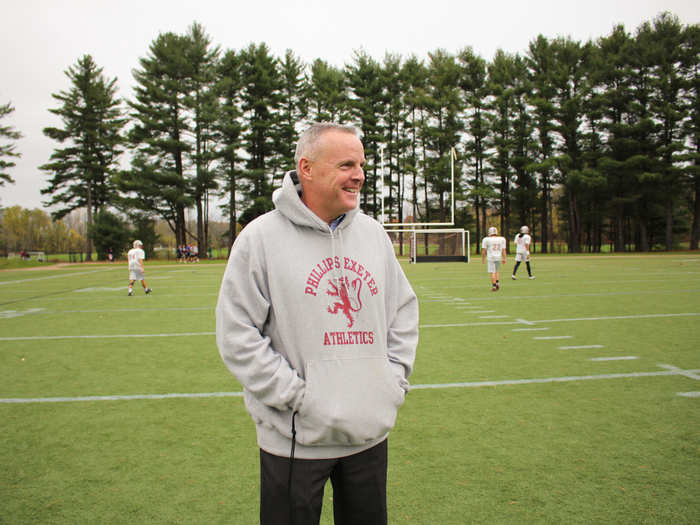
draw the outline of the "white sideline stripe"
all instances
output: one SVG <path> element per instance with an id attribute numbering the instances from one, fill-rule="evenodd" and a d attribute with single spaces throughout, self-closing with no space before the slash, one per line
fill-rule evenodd
<path id="1" fill-rule="evenodd" d="M 672 289 L 668 290 L 641 291 L 629 292 L 607 292 L 593 293 L 567 294 L 530 295 L 509 295 L 509 300 L 526 299 L 539 299 L 560 298 L 569 297 L 567 298 L 584 297 L 598 297 L 642 295 L 655 294 L 655 295 L 662 294 L 696 293 L 700 290 L 696 288 L 691 289 L 687 288 L 675 290 Z M 460 285 L 449 285 L 450 289 L 461 287 Z M 482 288 L 481 284 L 468 287 L 471 288 Z M 660 282 L 667 282 L 667 279 L 659 279 Z M 639 282 L 649 282 L 649 280 L 639 280 Z M 472 299 L 475 300 L 493 300 L 484 298 L 485 299 Z M 620 284 L 620 281 L 616 281 L 615 284 Z M 627 283 L 630 281 L 623 281 L 622 282 Z M 542 282 L 541 284 L 550 284 Z"/>
<path id="2" fill-rule="evenodd" d="M 78 293 L 92 292 L 111 291 L 116 291 L 123 290 L 125 286 L 119 286 L 115 287 L 92 287 L 74 290 L 73 292 Z M 153 280 L 150 277 L 149 280 Z"/>
<path id="3" fill-rule="evenodd" d="M 597 375 L 579 376 L 493 381 L 466 382 L 435 384 L 422 384 L 410 386 L 411 390 L 457 388 L 477 388 L 482 387 L 554 383 L 580 381 L 663 376 L 670 376 L 692 374 L 698 374 L 700 370 L 682 370 L 671 366 L 674 370 L 650 372 L 622 373 Z M 11 404 L 34 403 L 69 402 L 100 401 L 138 400 L 151 400 L 181 398 L 239 397 L 243 396 L 243 392 L 214 392 L 212 393 L 181 393 L 159 394 L 127 395 L 99 396 L 71 397 L 27 398 L 0 398 L 0 403 Z"/>
<path id="4" fill-rule="evenodd" d="M 573 319 L 549 319 L 541 321 L 526 321 L 523 319 L 517 319 L 514 321 L 488 321 L 472 323 L 423 324 L 418 328 L 461 328 L 467 326 L 493 326 L 513 324 L 527 324 L 532 325 L 536 323 L 548 323 L 580 321 L 605 321 L 613 319 L 642 319 L 658 317 L 679 317 L 698 316 L 700 313 L 681 313 L 677 314 L 657 314 L 635 315 L 622 315 L 606 317 L 582 317 Z M 186 332 L 182 333 L 162 334 L 121 334 L 99 335 L 48 335 L 13 337 L 0 337 L 0 341 L 37 341 L 51 339 L 107 339 L 141 337 L 192 337 L 202 335 L 215 335 L 217 332 Z M 469 312 L 472 313 L 489 313 L 494 310 L 490 310 L 486 312 Z"/>
<path id="5" fill-rule="evenodd" d="M 43 308 L 32 308 L 22 311 L 12 310 L 0 311 L 0 319 L 14 318 L 19 317 L 26 315 L 32 315 L 45 312 Z"/>
<path id="6" fill-rule="evenodd" d="M 537 323 L 566 322 L 600 320 L 638 319 L 643 318 L 674 317 L 700 316 L 700 313 L 679 313 L 677 314 L 651 314 L 631 316 L 618 316 L 587 318 L 555 319 L 532 321 L 527 321 L 522 319 L 499 321 L 490 321 L 466 323 L 430 324 L 419 325 L 420 329 L 434 328 L 438 328 L 486 326 L 491 326 L 521 324 L 533 325 Z M 186 333 L 154 334 L 122 334 L 100 335 L 83 335 L 73 336 L 69 335 L 43 336 L 0 337 L 0 341 L 42 340 L 61 339 L 88 339 L 111 338 L 157 337 L 171 337 L 215 335 L 215 332 L 190 332 Z M 493 311 L 486 312 L 469 312 L 472 313 L 489 313 Z"/>
<path id="7" fill-rule="evenodd" d="M 106 309 L 76 310 L 44 310 L 39 313 L 46 314 L 84 313 L 102 313 L 125 312 L 149 312 L 172 311 L 191 311 L 214 310 L 215 306 L 204 307 L 160 308 L 128 308 Z"/>
<path id="8" fill-rule="evenodd" d="M 11 285 L 21 283 L 37 281 L 51 279 L 73 277 L 73 276 L 82 275 L 100 272 L 112 271 L 112 268 L 108 269 L 98 269 L 86 271 L 79 272 L 75 272 L 68 274 L 60 274 L 56 275 L 24 279 L 8 281 L 0 281 L 0 286 L 7 285 Z"/>
<path id="9" fill-rule="evenodd" d="M 514 332 L 527 331 L 545 331 L 551 329 L 548 327 L 541 327 L 539 328 L 517 328 L 510 330 Z"/>
<path id="10" fill-rule="evenodd" d="M 626 320 L 633 319 L 656 318 L 682 317 L 695 316 L 700 316 L 700 313 L 672 313 L 668 314 L 648 314 L 617 316 L 594 317 L 584 318 L 570 318 L 539 320 L 531 320 L 517 319 L 513 321 L 494 322 L 493 325 L 512 324 L 522 324 L 533 325 L 541 323 L 566 322 L 591 321 L 612 320 Z M 485 323 L 451 323 L 449 324 L 432 324 L 420 325 L 419 328 L 436 328 L 481 326 Z M 483 312 L 474 312 L 478 314 Z"/>
<path id="11" fill-rule="evenodd" d="M 211 335 L 215 335 L 215 332 L 186 332 L 184 333 L 147 334 L 120 334 L 98 335 L 55 336 L 38 336 L 16 337 L 1 337 L 0 341 L 42 340 L 67 339 L 92 339 L 115 338 L 138 338 L 161 337 L 185 337 Z"/>
<path id="12" fill-rule="evenodd" d="M 627 360 L 634 360 L 638 359 L 638 356 L 621 356 L 619 357 L 605 357 L 591 358 L 590 361 L 608 361 Z"/>
<path id="13" fill-rule="evenodd" d="M 678 396 L 687 397 L 691 398 L 700 397 L 700 392 L 678 392 L 677 394 Z"/>
<path id="14" fill-rule="evenodd" d="M 660 364 L 657 365 L 668 370 L 676 372 L 688 378 L 696 380 L 700 380 L 700 375 L 698 375 L 692 371 L 685 371 L 679 368 L 672 365 Z"/>
<path id="15" fill-rule="evenodd" d="M 593 380 L 646 377 L 662 376 L 683 375 L 686 373 L 697 373 L 699 370 L 666 370 L 668 371 L 624 373 L 581 376 L 570 376 L 549 378 L 531 379 L 491 381 L 456 383 L 435 384 L 415 385 L 411 386 L 411 390 L 416 389 L 468 388 L 488 386 L 499 386 L 564 382 Z"/>
<path id="16" fill-rule="evenodd" d="M 568 336 L 564 335 L 566 336 L 543 336 L 533 337 L 533 340 L 551 340 L 570 339 L 574 337 L 572 336 Z"/>
<path id="17" fill-rule="evenodd" d="M 0 403 L 41 403 L 64 402 L 79 402 L 102 401 L 137 400 L 163 399 L 182 398 L 200 398 L 223 397 L 242 397 L 244 392 L 215 392 L 213 393 L 181 393 L 159 394 L 125 395 L 99 396 L 69 397 L 33 398 L 16 398 L 0 399 Z"/>
<path id="18" fill-rule="evenodd" d="M 576 346 L 561 346 L 557 348 L 561 350 L 582 349 L 593 349 L 604 348 L 604 346 L 602 345 L 580 345 Z"/>
<path id="19" fill-rule="evenodd" d="M 582 318 L 568 318 L 556 319 L 532 321 L 536 323 L 561 322 L 588 321 L 607 320 L 620 320 L 631 319 L 654 318 L 679 317 L 696 316 L 700 316 L 700 313 L 671 313 L 669 314 L 643 314 L 635 315 L 613 316 L 594 317 Z"/>

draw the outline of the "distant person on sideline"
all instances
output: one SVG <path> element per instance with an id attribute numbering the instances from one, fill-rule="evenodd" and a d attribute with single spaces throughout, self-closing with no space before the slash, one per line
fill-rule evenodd
<path id="1" fill-rule="evenodd" d="M 140 240 L 135 240 L 133 243 L 133 248 L 128 251 L 127 255 L 129 275 L 129 280 L 128 295 L 133 297 L 133 285 L 136 280 L 140 281 L 146 294 L 152 293 L 152 289 L 148 288 L 145 281 L 145 270 L 144 265 L 145 253 L 142 248 L 143 244 Z"/>
<path id="2" fill-rule="evenodd" d="M 487 270 L 491 277 L 492 291 L 498 291 L 500 288 L 499 273 L 499 266 L 506 263 L 506 241 L 504 237 L 498 235 L 498 230 L 494 227 L 488 228 L 488 236 L 483 238 L 482 243 L 482 264 L 487 261 Z"/>
<path id="3" fill-rule="evenodd" d="M 365 153 L 357 128 L 330 123 L 314 123 L 300 135 L 295 154 L 296 170 L 287 172 L 273 196 L 274 209 L 250 222 L 235 240 L 223 278 L 216 310 L 216 339 L 223 362 L 243 386 L 246 407 L 255 423 L 260 457 L 260 525 L 317 525 L 321 517 L 325 482 L 330 478 L 333 488 L 333 512 L 335 525 L 387 525 L 387 438 L 407 393 L 418 340 L 418 301 L 394 253 L 390 239 L 382 226 L 359 210 L 360 193 L 364 180 Z"/>
<path id="4" fill-rule="evenodd" d="M 531 237 L 529 234 L 529 228 L 525 225 L 521 227 L 520 232 L 516 235 L 514 240 L 516 245 L 516 262 L 512 274 L 512 279 L 516 281 L 516 273 L 522 261 L 525 261 L 529 279 L 533 279 L 536 278 L 532 274 L 530 259 L 530 251 Z"/>

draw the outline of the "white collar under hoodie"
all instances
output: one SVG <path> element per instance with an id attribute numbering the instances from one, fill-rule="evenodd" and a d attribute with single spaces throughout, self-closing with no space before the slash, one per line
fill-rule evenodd
<path id="1" fill-rule="evenodd" d="M 347 213 L 334 232 L 300 200 L 301 187 L 294 172 L 288 172 L 272 197 L 276 209 L 252 221 L 235 240 L 223 279 L 216 311 L 217 344 L 224 363 L 243 386 L 246 407 L 256 425 L 259 447 L 274 455 L 290 456 L 293 416 L 296 411 L 296 457 L 311 459 L 341 457 L 367 449 L 382 441 L 394 425 L 398 407 L 403 403 L 418 341 L 418 302 L 395 256 L 391 243 L 380 223 L 355 209 Z"/>

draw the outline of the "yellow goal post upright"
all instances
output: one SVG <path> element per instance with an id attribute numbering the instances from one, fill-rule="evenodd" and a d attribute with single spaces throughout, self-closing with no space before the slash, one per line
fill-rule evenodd
<path id="1" fill-rule="evenodd" d="M 451 218 L 450 222 L 392 222 L 390 215 L 386 213 L 385 204 L 384 165 L 383 148 L 380 148 L 380 168 L 381 222 L 395 247 L 398 245 L 397 253 L 402 256 L 407 237 L 409 245 L 409 255 L 411 263 L 424 262 L 469 262 L 469 231 L 462 228 L 454 228 L 455 212 L 454 185 L 454 165 L 456 154 L 453 147 L 450 152 L 451 166 L 451 179 L 450 204 Z"/>

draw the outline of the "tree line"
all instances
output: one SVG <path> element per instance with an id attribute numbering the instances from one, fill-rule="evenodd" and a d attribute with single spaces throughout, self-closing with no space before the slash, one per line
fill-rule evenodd
<path id="1" fill-rule="evenodd" d="M 6 255 L 10 253 L 19 253 L 26 250 L 43 251 L 48 254 L 76 252 L 82 252 L 85 247 L 85 224 L 81 221 L 74 214 L 70 214 L 60 220 L 54 220 L 44 211 L 40 209 L 29 210 L 18 206 L 12 206 L 0 210 L 0 253 Z"/>
<path id="2" fill-rule="evenodd" d="M 338 68 L 320 58 L 306 65 L 290 50 L 276 58 L 264 42 L 237 50 L 224 50 L 213 44 L 203 27 L 195 22 L 185 34 L 160 33 L 133 72 L 136 83 L 131 101 L 117 98 L 117 79 L 107 79 L 90 55 L 85 55 L 66 71 L 72 87 L 53 95 L 63 127 L 47 127 L 43 133 L 60 143 L 43 169 L 51 177 L 43 191 L 56 219 L 77 208 L 88 209 L 88 223 L 107 220 L 112 210 L 142 222 L 156 217 L 168 223 L 179 245 L 194 237 L 203 252 L 209 244 L 208 215 L 213 201 L 221 202 L 229 223 L 228 244 L 232 244 L 239 226 L 272 208 L 271 196 L 287 169 L 293 169 L 294 144 L 305 122 L 327 120 L 354 124 L 362 128 L 367 164 L 361 206 L 365 212 L 378 218 L 383 200 L 391 221 L 444 222 L 450 218 L 450 166 L 453 148 L 456 155 L 456 226 L 471 229 L 478 240 L 492 224 L 508 237 L 523 224 L 529 224 L 542 251 L 554 251 L 556 240 L 565 240 L 568 252 L 599 251 L 608 243 L 615 251 L 671 249 L 683 238 L 696 250 L 700 233 L 700 203 L 698 75 L 699 25 L 683 25 L 675 15 L 663 13 L 630 33 L 621 24 L 596 41 L 579 42 L 569 38 L 536 36 L 523 54 L 499 51 L 487 62 L 468 47 L 454 53 L 439 48 L 424 59 L 387 53 L 381 61 L 357 50 L 348 64 Z M 196 231 L 187 231 L 186 209 L 196 210 Z"/>

